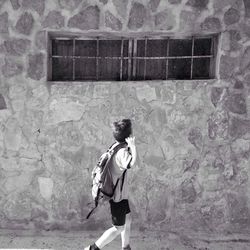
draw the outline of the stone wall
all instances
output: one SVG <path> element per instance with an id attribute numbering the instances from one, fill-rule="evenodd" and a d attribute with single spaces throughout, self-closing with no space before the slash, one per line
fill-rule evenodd
<path id="1" fill-rule="evenodd" d="M 0 210 L 0 228 L 77 229 L 95 230 L 111 224 L 108 207 L 104 206 L 87 222 L 85 217 L 90 208 L 90 172 L 100 155 L 112 141 L 110 125 L 113 120 L 123 117 L 132 118 L 139 153 L 137 166 L 131 170 L 131 204 L 134 220 L 134 227 L 141 230 L 151 229 L 200 231 L 208 233 L 244 233 L 250 229 L 250 82 L 250 5 L 248 0 L 84 0 L 0 0 Z M 217 79 L 207 81 L 106 82 L 60 83 L 52 84 L 47 82 L 46 47 L 47 31 L 54 31 L 86 33 L 93 30 L 99 32 L 117 32 L 126 34 L 130 32 L 159 32 L 172 35 L 220 33 L 218 56 Z"/>

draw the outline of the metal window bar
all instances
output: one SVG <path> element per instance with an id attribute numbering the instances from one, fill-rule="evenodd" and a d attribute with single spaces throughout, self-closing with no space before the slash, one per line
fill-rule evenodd
<path id="1" fill-rule="evenodd" d="M 191 66 L 190 79 L 194 78 L 193 77 L 193 62 L 194 56 L 193 58 L 194 54 L 194 37 L 192 37 L 192 51 Z"/>
<path id="2" fill-rule="evenodd" d="M 121 51 L 120 66 L 120 81 L 122 81 L 123 75 L 123 51 L 124 47 L 123 49 L 124 45 L 124 40 L 122 37 L 121 44 Z"/>
<path id="3" fill-rule="evenodd" d="M 215 62 L 214 64 L 215 56 L 215 52 L 214 41 L 215 37 L 212 37 L 211 42 L 210 54 L 213 55 L 211 59 L 210 60 L 210 67 L 209 71 L 210 70 L 209 74 L 209 78 L 215 75 Z"/>
<path id="4" fill-rule="evenodd" d="M 136 75 L 136 59 L 139 58 L 134 55 L 137 55 L 137 41 L 139 40 L 135 39 L 133 45 L 133 53 L 132 57 L 133 61 L 133 67 L 132 78 L 135 79 Z"/>
<path id="5" fill-rule="evenodd" d="M 144 56 L 144 63 L 143 78 L 145 81 L 146 77 L 146 70 L 147 58 L 146 60 L 147 56 L 147 41 L 148 41 L 146 37 L 145 36 L 145 41 Z"/>
<path id="6" fill-rule="evenodd" d="M 100 79 L 99 78 L 99 61 L 100 57 L 99 56 L 99 38 L 97 38 L 96 41 L 97 48 L 96 55 L 96 80 Z"/>
<path id="7" fill-rule="evenodd" d="M 136 56 L 131 58 L 136 59 L 145 59 L 150 60 L 150 59 L 154 60 L 161 59 L 188 59 L 195 58 L 212 58 L 215 56 L 211 55 L 200 55 L 196 56 L 174 56 L 156 57 L 138 57 Z M 107 59 L 121 59 L 121 57 L 107 57 L 109 56 L 103 57 L 98 56 L 93 57 L 89 56 L 66 56 L 54 55 L 51 57 L 56 58 L 73 58 L 73 57 L 77 59 L 81 58 L 84 59 L 97 59 L 95 58 L 102 59 L 100 58 Z M 130 57 L 123 57 L 123 59 L 130 59 Z"/>
<path id="8" fill-rule="evenodd" d="M 194 51 L 194 37 L 192 37 L 192 56 L 169 56 L 169 43 L 170 39 L 168 36 L 167 52 L 167 56 L 161 57 L 146 57 L 147 51 L 147 42 L 148 38 L 145 38 L 145 57 L 137 57 L 137 43 L 138 39 L 129 39 L 129 47 L 128 56 L 126 57 L 123 56 L 124 52 L 124 40 L 122 39 L 121 53 L 121 57 L 108 57 L 110 56 L 100 57 L 99 54 L 99 38 L 95 39 L 97 43 L 97 50 L 96 57 L 90 56 L 75 56 L 75 40 L 83 40 L 85 39 L 71 38 L 61 38 L 55 40 L 73 40 L 73 56 L 51 55 L 50 54 L 50 58 L 73 58 L 73 80 L 75 80 L 75 59 L 83 58 L 84 59 L 96 59 L 96 80 L 99 80 L 99 61 L 101 58 L 108 59 L 120 59 L 120 80 L 121 78 L 121 71 L 123 71 L 123 59 L 128 59 L 128 80 L 136 78 L 136 59 L 144 59 L 144 79 L 145 81 L 146 69 L 146 60 L 159 60 L 161 59 L 166 60 L 166 79 L 168 79 L 169 70 L 168 69 L 169 59 L 191 59 L 191 80 L 193 73 L 193 59 L 198 58 L 214 58 L 214 37 L 212 37 L 211 50 L 211 55 L 201 55 L 195 56 L 193 55 Z M 211 70 L 214 65 L 211 59 Z M 208 76 L 212 76 L 210 71 Z"/>
<path id="9" fill-rule="evenodd" d="M 128 55 L 128 80 L 131 80 L 132 72 L 132 60 L 133 46 L 133 42 L 130 38 L 129 40 L 129 46 L 128 50 L 129 48 Z"/>
<path id="10" fill-rule="evenodd" d="M 75 39 L 73 39 L 73 82 L 75 79 L 75 59 L 76 61 L 75 54 Z"/>
<path id="11" fill-rule="evenodd" d="M 169 58 L 168 60 L 169 54 L 169 43 L 170 39 L 168 37 L 167 42 L 167 53 L 166 66 L 166 79 L 168 79 L 168 68 Z"/>

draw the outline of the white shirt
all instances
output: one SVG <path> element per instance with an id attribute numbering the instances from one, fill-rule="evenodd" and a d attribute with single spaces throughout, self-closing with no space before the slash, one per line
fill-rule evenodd
<path id="1" fill-rule="evenodd" d="M 113 198 L 114 201 L 117 202 L 121 201 L 123 199 L 128 199 L 129 192 L 128 191 L 128 175 L 127 171 L 124 177 L 123 188 L 122 185 L 122 178 L 124 171 L 128 169 L 129 164 L 132 158 L 131 154 L 129 152 L 128 147 L 125 148 L 123 148 L 119 149 L 117 153 L 113 156 L 112 163 L 111 172 L 113 180 L 114 186 L 116 183 L 118 178 L 120 178 L 120 179 L 116 188 L 115 191 Z M 121 188 L 122 186 L 122 190 L 121 192 Z"/>

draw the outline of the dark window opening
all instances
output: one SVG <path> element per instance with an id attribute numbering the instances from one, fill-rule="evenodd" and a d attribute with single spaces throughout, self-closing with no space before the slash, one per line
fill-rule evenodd
<path id="1" fill-rule="evenodd" d="M 51 38 L 51 47 L 49 55 L 49 71 L 50 73 L 49 80 L 56 81 L 86 81 L 90 80 L 97 81 L 117 81 L 140 80 L 152 80 L 183 79 L 187 80 L 194 79 L 210 79 L 215 77 L 215 65 L 217 36 L 211 36 L 209 37 L 194 37 L 183 39 L 162 38 L 118 39 L 104 39 L 56 38 Z"/>

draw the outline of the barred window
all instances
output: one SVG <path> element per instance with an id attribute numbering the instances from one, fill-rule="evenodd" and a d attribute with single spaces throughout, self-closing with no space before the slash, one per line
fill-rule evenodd
<path id="1" fill-rule="evenodd" d="M 102 38 L 76 38 L 56 37 L 50 38 L 49 63 L 49 80 L 56 81 L 119 81 L 142 80 L 152 80 L 183 79 L 187 80 L 194 79 L 210 79 L 215 77 L 216 51 L 217 39 L 216 35 L 202 37 L 193 37 L 182 39 L 168 38 L 116 38 L 112 39 Z"/>

